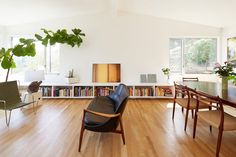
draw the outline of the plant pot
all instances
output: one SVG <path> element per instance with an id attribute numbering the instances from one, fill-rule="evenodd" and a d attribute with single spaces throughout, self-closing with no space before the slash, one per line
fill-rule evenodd
<path id="1" fill-rule="evenodd" d="M 228 78 L 225 76 L 223 76 L 222 79 L 222 90 L 227 90 L 228 88 Z"/>
<path id="2" fill-rule="evenodd" d="M 77 82 L 79 82 L 77 78 L 65 78 L 65 82 L 69 84 L 79 83 Z"/>

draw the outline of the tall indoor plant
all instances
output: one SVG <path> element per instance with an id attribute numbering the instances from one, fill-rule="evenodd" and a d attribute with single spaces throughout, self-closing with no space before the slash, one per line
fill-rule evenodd
<path id="1" fill-rule="evenodd" d="M 77 28 L 73 29 L 72 28 L 72 33 L 68 34 L 66 29 L 59 29 L 55 32 L 54 32 L 50 30 L 42 29 L 44 34 L 44 37 L 40 36 L 39 34 L 35 34 L 36 40 L 34 39 L 30 39 L 20 38 L 19 43 L 12 48 L 1 48 L 0 51 L 0 60 L 1 66 L 3 69 L 7 69 L 7 72 L 5 81 L 7 82 L 8 80 L 10 69 L 16 67 L 16 65 L 14 61 L 14 57 L 20 57 L 29 56 L 33 57 L 36 55 L 35 44 L 36 41 L 41 41 L 44 46 L 47 46 L 48 44 L 53 45 L 57 43 L 66 44 L 71 46 L 72 47 L 76 46 L 79 47 L 83 41 L 81 37 L 86 35 L 79 29 Z"/>
<path id="2" fill-rule="evenodd" d="M 30 39 L 20 38 L 19 43 L 12 48 L 4 49 L 6 48 L 1 48 L 0 53 L 0 58 L 1 66 L 3 69 L 7 69 L 7 73 L 5 81 L 7 82 L 9 74 L 11 68 L 15 68 L 16 66 L 15 62 L 14 61 L 14 57 L 19 57 L 30 56 L 32 57 L 36 55 L 35 44 L 35 40 L 34 39 Z"/>

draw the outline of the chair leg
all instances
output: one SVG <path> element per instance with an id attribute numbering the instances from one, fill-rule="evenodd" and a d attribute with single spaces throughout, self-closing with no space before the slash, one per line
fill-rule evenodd
<path id="1" fill-rule="evenodd" d="M 124 146 L 125 144 L 125 138 L 123 126 L 121 116 L 119 116 L 120 125 L 121 129 L 121 133 Z"/>
<path id="2" fill-rule="evenodd" d="M 81 129 L 80 134 L 79 145 L 78 152 L 80 152 L 82 143 L 83 136 L 84 130 L 84 125 L 83 123 Z"/>
<path id="3" fill-rule="evenodd" d="M 80 152 L 82 143 L 83 135 L 85 129 L 84 124 L 85 111 L 83 111 L 82 124 L 80 134 L 79 145 L 78 152 Z"/>
<path id="4" fill-rule="evenodd" d="M 191 110 L 192 114 L 192 120 L 194 117 L 194 110 L 193 109 Z"/>
<path id="5" fill-rule="evenodd" d="M 187 108 L 186 113 L 185 122 L 184 131 L 186 131 L 186 130 L 188 119 L 189 108 L 188 110 Z"/>
<path id="6" fill-rule="evenodd" d="M 175 108 L 176 102 L 174 100 L 173 106 L 172 119 L 173 120 L 174 120 Z"/>
<path id="7" fill-rule="evenodd" d="M 210 124 L 209 129 L 211 133 L 212 131 L 212 126 Z M 209 111 L 213 110 L 211 109 L 213 108 L 209 107 Z"/>
<path id="8" fill-rule="evenodd" d="M 6 124 L 8 128 L 10 123 L 11 117 L 11 111 L 10 109 L 9 116 L 8 118 L 7 114 L 7 110 L 5 110 L 5 114 Z"/>
<path id="9" fill-rule="evenodd" d="M 211 133 L 212 131 L 212 126 L 210 124 L 209 129 Z"/>
<path id="10" fill-rule="evenodd" d="M 184 112 L 184 108 L 182 106 L 182 112 Z"/>
<path id="11" fill-rule="evenodd" d="M 34 96 L 32 94 L 33 104 L 33 110 L 34 114 L 36 114 L 35 107 L 35 103 Z"/>
<path id="12" fill-rule="evenodd" d="M 219 155 L 221 144 L 223 132 L 223 128 L 220 128 L 219 130 L 218 137 L 217 146 L 216 153 L 216 157 L 219 157 Z"/>
<path id="13" fill-rule="evenodd" d="M 195 138 L 196 131 L 197 119 L 198 117 L 195 111 L 194 125 L 193 132 L 193 138 Z"/>

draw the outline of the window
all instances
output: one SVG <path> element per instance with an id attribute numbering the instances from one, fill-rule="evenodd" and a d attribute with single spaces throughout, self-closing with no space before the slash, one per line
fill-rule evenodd
<path id="1" fill-rule="evenodd" d="M 170 41 L 170 66 L 171 72 L 176 73 L 195 74 L 199 74 L 212 73 L 213 71 L 214 64 L 216 63 L 217 59 L 217 39 L 215 38 L 171 38 Z"/>
<path id="2" fill-rule="evenodd" d="M 51 46 L 50 45 L 46 47 L 39 42 L 36 42 L 35 45 L 36 52 L 36 56 L 32 57 L 27 57 L 29 56 L 23 57 L 15 57 L 14 59 L 16 63 L 16 68 L 12 69 L 12 73 L 22 75 L 24 75 L 25 71 L 29 70 L 30 69 L 45 70 L 45 73 L 59 73 L 59 65 L 60 49 L 60 45 L 58 44 Z M 11 40 L 12 47 L 13 46 L 19 43 L 19 37 L 12 37 Z"/>

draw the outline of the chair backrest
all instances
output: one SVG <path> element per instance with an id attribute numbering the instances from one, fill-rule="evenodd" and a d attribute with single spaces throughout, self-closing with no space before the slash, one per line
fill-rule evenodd
<path id="1" fill-rule="evenodd" d="M 21 102 L 21 100 L 17 84 L 17 81 L 11 81 L 7 82 L 1 82 L 0 85 L 0 100 L 4 100 L 6 103 L 6 105 L 11 105 L 16 104 L 20 102 Z"/>
<path id="2" fill-rule="evenodd" d="M 187 97 L 191 96 L 189 94 L 189 90 L 188 92 L 187 86 L 182 85 L 178 84 L 175 82 L 174 81 L 175 93 L 175 100 L 177 98 L 180 93 L 181 95 L 181 97 L 184 98 L 185 96 L 189 96 Z"/>
<path id="3" fill-rule="evenodd" d="M 224 120 L 224 110 L 222 102 L 219 96 L 213 96 L 200 91 L 197 91 L 197 96 L 198 94 L 197 98 L 198 102 L 197 105 L 196 112 L 198 112 L 199 102 L 206 104 L 210 107 L 208 108 L 214 108 L 221 111 L 220 125 L 223 126 Z"/>
<path id="4" fill-rule="evenodd" d="M 198 93 L 196 90 L 196 89 L 189 88 L 187 85 L 186 89 L 187 88 L 188 93 L 191 98 L 193 98 L 197 99 Z"/>
<path id="5" fill-rule="evenodd" d="M 114 92 L 113 92 L 109 95 L 107 96 L 110 98 L 115 102 L 115 111 L 116 113 L 120 113 L 122 114 L 124 110 L 126 104 L 129 96 L 129 91 L 126 85 L 124 84 L 119 84 L 117 88 L 116 88 Z"/>
<path id="6" fill-rule="evenodd" d="M 198 82 L 199 81 L 198 77 L 183 77 L 182 80 L 183 82 L 190 81 Z"/>
<path id="7" fill-rule="evenodd" d="M 223 110 L 223 105 L 220 98 L 218 97 L 220 96 L 213 96 L 200 91 L 197 91 L 197 97 L 198 101 L 206 104 L 210 107 L 212 107 L 218 109 Z"/>

